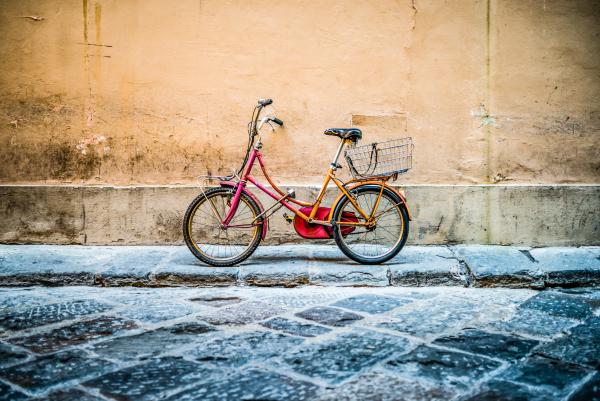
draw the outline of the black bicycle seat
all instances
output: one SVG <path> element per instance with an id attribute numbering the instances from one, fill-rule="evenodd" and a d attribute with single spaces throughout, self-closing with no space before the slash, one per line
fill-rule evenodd
<path id="1" fill-rule="evenodd" d="M 349 139 L 355 141 L 362 139 L 362 130 L 355 128 L 330 128 L 324 131 L 324 135 L 336 136 L 342 139 Z"/>

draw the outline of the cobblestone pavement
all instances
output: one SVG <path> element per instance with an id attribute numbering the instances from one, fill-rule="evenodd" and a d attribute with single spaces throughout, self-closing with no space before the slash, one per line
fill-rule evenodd
<path id="1" fill-rule="evenodd" d="M 384 287 L 368 288 L 304 286 L 292 289 L 244 287 L 210 288 L 151 288 L 41 287 L 0 289 L 0 400 L 48 399 L 54 400 L 394 400 L 600 400 L 600 290 L 581 288 L 568 290 L 490 289 L 450 287 L 412 288 Z"/>
<path id="2" fill-rule="evenodd" d="M 600 282 L 600 247 L 561 247 L 533 248 L 518 246 L 462 245 L 450 246 L 407 246 L 395 257 L 383 265 L 362 265 L 349 260 L 336 246 L 308 244 L 298 245 L 260 246 L 252 257 L 235 267 L 217 268 L 201 264 L 185 246 L 78 246 L 34 245 L 0 245 L 0 286 L 65 285 L 161 287 L 168 286 L 277 286 L 292 287 L 302 285 L 368 286 L 455 286 L 529 288 L 593 286 Z"/>

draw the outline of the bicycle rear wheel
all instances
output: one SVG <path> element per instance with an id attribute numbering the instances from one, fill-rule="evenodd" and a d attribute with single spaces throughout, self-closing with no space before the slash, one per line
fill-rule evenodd
<path id="1" fill-rule="evenodd" d="M 234 194 L 233 190 L 226 188 L 214 188 L 206 191 L 195 198 L 188 208 L 184 216 L 183 227 L 184 240 L 192 253 L 200 260 L 212 266 L 230 266 L 240 263 L 251 255 L 257 248 L 262 237 L 264 219 L 256 217 L 261 213 L 260 208 L 252 198 L 243 192 L 235 214 L 227 228 L 221 227 L 221 222 L 225 217 L 230 209 Z"/>
<path id="2" fill-rule="evenodd" d="M 396 193 L 390 189 L 384 188 L 379 204 L 374 215 L 374 224 L 369 226 L 353 225 L 352 222 L 367 223 L 360 213 L 347 196 L 342 197 L 335 207 L 332 218 L 334 225 L 333 232 L 336 243 L 342 252 L 350 258 L 362 264 L 377 264 L 382 263 L 394 257 L 402 249 L 406 242 L 409 228 L 408 211 Z M 359 207 L 369 216 L 371 215 L 382 188 L 377 185 L 365 185 L 351 190 Z"/>

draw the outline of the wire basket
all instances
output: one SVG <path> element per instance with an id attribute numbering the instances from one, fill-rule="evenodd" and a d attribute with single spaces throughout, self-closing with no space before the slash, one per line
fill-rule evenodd
<path id="1" fill-rule="evenodd" d="M 412 166 L 412 153 L 414 147 L 412 137 L 404 138 L 355 147 L 346 148 L 345 157 L 352 175 L 356 179 L 363 178 L 386 177 L 404 173 L 408 171 Z"/>

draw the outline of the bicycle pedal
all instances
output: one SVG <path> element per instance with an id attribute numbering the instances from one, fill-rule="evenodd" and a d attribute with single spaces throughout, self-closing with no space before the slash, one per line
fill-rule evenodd
<path id="1" fill-rule="evenodd" d="M 286 221 L 291 224 L 293 222 L 294 218 L 290 216 L 286 213 L 284 213 L 283 216 Z"/>

